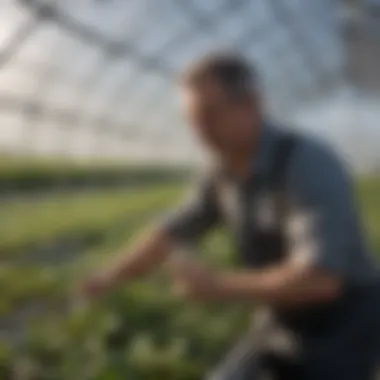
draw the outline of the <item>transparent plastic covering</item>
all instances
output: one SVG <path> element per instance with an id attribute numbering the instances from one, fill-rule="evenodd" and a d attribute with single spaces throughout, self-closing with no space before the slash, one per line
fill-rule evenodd
<path id="1" fill-rule="evenodd" d="M 60 153 L 83 157 L 97 155 L 145 157 L 156 151 L 160 157 L 191 157 L 192 143 L 188 136 L 179 112 L 173 78 L 190 60 L 210 51 L 229 49 L 241 52 L 257 66 L 269 110 L 276 116 L 289 118 L 342 88 L 344 67 L 337 4 L 329 0 L 233 0 L 64 0 L 1 0 L 0 6 L 0 120 L 2 127 L 0 142 L 3 150 L 52 154 Z"/>

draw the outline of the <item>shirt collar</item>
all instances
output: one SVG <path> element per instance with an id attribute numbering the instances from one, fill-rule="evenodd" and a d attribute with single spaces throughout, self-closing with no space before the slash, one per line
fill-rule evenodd
<path id="1" fill-rule="evenodd" d="M 259 177 L 265 177 L 270 172 L 273 162 L 277 143 L 281 137 L 281 131 L 270 123 L 264 122 L 260 127 L 257 148 L 252 152 L 251 163 L 251 170 L 249 182 Z M 219 162 L 214 162 L 212 166 L 216 172 L 223 176 L 221 177 L 230 178 L 228 173 Z"/>

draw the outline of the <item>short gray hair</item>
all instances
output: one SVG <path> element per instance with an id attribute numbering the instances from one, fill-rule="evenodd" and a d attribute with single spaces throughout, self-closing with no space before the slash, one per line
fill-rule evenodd
<path id="1" fill-rule="evenodd" d="M 258 88 L 258 80 L 256 71 L 252 65 L 243 57 L 237 54 L 229 53 L 212 53 L 192 63 L 182 74 L 179 81 L 182 85 L 192 87 L 200 85 L 206 81 L 211 80 L 217 81 L 230 95 L 237 97 L 243 97 L 250 94 Z"/>

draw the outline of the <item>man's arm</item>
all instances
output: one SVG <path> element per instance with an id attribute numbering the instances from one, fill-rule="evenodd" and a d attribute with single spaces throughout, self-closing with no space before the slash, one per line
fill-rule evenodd
<path id="1" fill-rule="evenodd" d="M 290 247 L 292 254 L 288 261 L 268 269 L 223 273 L 214 273 L 200 270 L 195 263 L 181 269 L 181 277 L 187 287 L 187 293 L 194 298 L 209 300 L 249 300 L 280 305 L 294 305 L 329 301 L 339 296 L 346 285 L 362 283 L 370 274 L 369 261 L 363 248 L 352 197 L 349 178 L 337 158 L 324 147 L 312 144 L 301 148 L 294 159 L 289 180 L 289 191 L 295 202 L 295 209 L 287 222 Z"/>
<path id="2" fill-rule="evenodd" d="M 221 291 L 226 299 L 245 300 L 252 300 L 265 303 L 289 306 L 312 303 L 325 302 L 332 300 L 340 295 L 342 287 L 342 283 L 340 279 L 321 270 L 314 268 L 310 268 L 300 267 L 291 263 L 287 263 L 266 270 L 241 272 L 242 273 L 227 273 L 221 276 L 220 280 L 221 286 Z"/>
<path id="3" fill-rule="evenodd" d="M 176 244 L 181 243 L 187 243 L 196 239 L 214 225 L 218 219 L 218 215 L 215 203 L 215 199 L 211 185 L 207 182 L 203 182 L 198 184 L 187 199 L 166 219 L 147 231 L 139 238 L 135 244 L 130 247 L 123 249 L 119 256 L 120 258 L 112 265 L 93 277 L 85 283 L 84 292 L 92 297 L 113 289 L 126 282 L 148 273 L 156 269 L 168 256 Z"/>
<path id="4" fill-rule="evenodd" d="M 342 281 L 337 277 L 316 268 L 308 267 L 301 267 L 293 263 L 285 263 L 267 269 L 224 272 L 215 272 L 201 266 L 195 261 L 189 259 L 179 267 L 177 267 L 174 276 L 178 290 L 182 296 L 193 300 L 206 302 L 215 301 L 235 302 L 245 301 L 262 303 L 281 306 L 294 306 L 313 303 L 330 301 L 339 296 L 342 289 Z"/>
<path id="5" fill-rule="evenodd" d="M 119 255 L 119 259 L 113 264 L 91 278 L 85 284 L 85 293 L 90 296 L 96 296 L 107 291 L 111 291 L 126 282 L 134 279 L 150 272 L 162 263 L 169 254 L 171 250 L 171 240 L 163 229 L 158 227 L 151 229 L 140 237 L 135 244 L 122 250 Z"/>

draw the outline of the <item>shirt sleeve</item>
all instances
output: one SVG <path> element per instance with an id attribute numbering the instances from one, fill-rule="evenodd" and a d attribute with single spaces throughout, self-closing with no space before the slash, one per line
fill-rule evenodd
<path id="1" fill-rule="evenodd" d="M 203 234 L 214 227 L 219 221 L 219 211 L 217 205 L 215 189 L 211 180 L 201 180 L 193 187 L 180 205 L 166 216 L 162 224 L 163 227 L 174 240 L 183 243 L 192 243 L 201 238 Z"/>
<path id="2" fill-rule="evenodd" d="M 356 210 L 355 201 L 350 176 L 342 163 L 328 147 L 313 141 L 308 141 L 295 152 L 288 180 L 289 189 L 293 202 L 293 207 L 287 222 L 287 229 L 290 236 L 292 258 L 323 269 L 350 283 L 361 283 L 367 281 L 371 276 L 373 266 L 365 248 Z"/>

